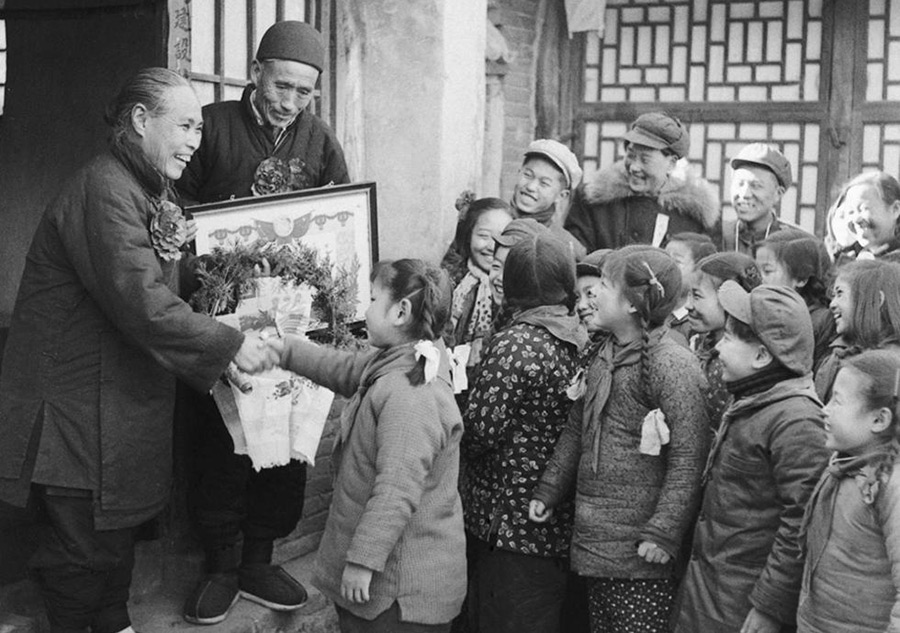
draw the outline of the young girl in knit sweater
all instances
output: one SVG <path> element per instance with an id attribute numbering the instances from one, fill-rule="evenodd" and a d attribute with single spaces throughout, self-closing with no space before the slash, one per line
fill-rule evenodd
<path id="1" fill-rule="evenodd" d="M 864 352 L 846 361 L 835 379 L 832 398 L 825 408 L 826 447 L 835 451 L 810 500 L 803 525 L 806 536 L 806 557 L 797 620 L 800 633 L 880 633 L 900 630 L 900 479 L 896 473 L 900 387 L 900 355 L 892 351 L 875 350 Z"/>
<path id="2" fill-rule="evenodd" d="M 556 506 L 574 486 L 576 493 L 576 512 L 571 549 L 572 568 L 588 580 L 591 630 L 618 633 L 666 631 L 676 589 L 674 560 L 698 503 L 700 476 L 710 441 L 701 374 L 692 353 L 667 336 L 666 321 L 682 290 L 680 273 L 674 260 L 662 250 L 646 246 L 629 246 L 612 253 L 604 263 L 599 289 L 597 317 L 611 336 L 602 344 L 588 370 L 582 396 L 575 401 L 568 422 L 531 501 L 530 518 L 538 523 L 548 520 Z"/>
<path id="3" fill-rule="evenodd" d="M 445 273 L 418 260 L 381 261 L 373 271 L 372 300 L 365 317 L 372 352 L 355 353 L 323 348 L 291 338 L 270 343 L 280 354 L 280 365 L 350 398 L 342 414 L 340 433 L 333 450 L 336 476 L 332 503 L 317 557 L 314 583 L 325 595 L 336 603 L 342 632 L 354 631 L 449 631 L 449 624 L 459 611 L 466 591 L 465 546 L 461 504 L 457 489 L 459 451 L 462 423 L 450 383 L 449 365 L 440 334 L 450 314 L 450 283 Z"/>

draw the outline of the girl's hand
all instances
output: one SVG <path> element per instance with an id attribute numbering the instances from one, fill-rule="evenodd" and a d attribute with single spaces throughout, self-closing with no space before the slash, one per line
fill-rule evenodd
<path id="1" fill-rule="evenodd" d="M 649 563 L 661 564 L 665 564 L 669 562 L 672 557 L 656 544 L 650 541 L 641 541 L 638 546 L 638 555 Z"/>
<path id="2" fill-rule="evenodd" d="M 549 520 L 553 514 L 553 509 L 548 507 L 540 500 L 534 499 L 530 501 L 529 508 L 529 520 L 538 523 L 543 523 Z"/>
<path id="3" fill-rule="evenodd" d="M 233 361 L 241 371 L 248 373 L 258 373 L 270 369 L 277 364 L 280 358 L 270 349 L 259 335 L 253 334 L 247 334 Z"/>
<path id="4" fill-rule="evenodd" d="M 749 612 L 741 628 L 740 633 L 778 633 L 781 629 L 781 622 L 758 610 L 754 607 Z"/>
<path id="5" fill-rule="evenodd" d="M 264 340 L 271 351 L 272 350 L 277 356 L 280 359 L 283 353 L 284 347 L 284 339 L 280 337 L 270 337 Z"/>
<path id="6" fill-rule="evenodd" d="M 347 563 L 343 571 L 341 587 L 341 596 L 349 602 L 354 603 L 361 604 L 369 601 L 370 597 L 369 592 L 369 588 L 374 570 L 352 563 Z"/>

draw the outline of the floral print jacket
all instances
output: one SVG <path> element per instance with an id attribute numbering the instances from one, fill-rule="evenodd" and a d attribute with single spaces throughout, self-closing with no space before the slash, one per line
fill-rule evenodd
<path id="1" fill-rule="evenodd" d="M 466 529 L 474 536 L 497 547 L 521 553 L 549 557 L 567 555 L 571 531 L 573 505 L 570 500 L 557 507 L 551 521 L 541 524 L 528 521 L 528 508 L 533 492 L 566 422 L 571 404 L 566 392 L 578 367 L 578 355 L 574 345 L 560 341 L 542 327 L 519 322 L 492 337 L 471 391 L 465 415 L 462 452 L 468 474 L 462 488 Z"/>

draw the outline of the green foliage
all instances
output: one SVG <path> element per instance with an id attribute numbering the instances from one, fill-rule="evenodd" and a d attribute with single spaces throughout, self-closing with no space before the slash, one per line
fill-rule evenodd
<path id="1" fill-rule="evenodd" d="M 318 334 L 315 338 L 341 347 L 354 346 L 356 342 L 349 327 L 356 314 L 358 261 L 354 261 L 350 270 L 335 266 L 328 257 L 320 258 L 315 249 L 299 243 L 285 246 L 257 242 L 248 246 L 239 244 L 231 249 L 216 248 L 209 254 L 198 257 L 194 265 L 194 272 L 200 285 L 190 298 L 189 302 L 193 309 L 213 316 L 234 313 L 241 297 L 252 291 L 256 278 L 260 276 L 279 276 L 284 282 L 305 283 L 313 289 L 312 317 L 327 324 L 326 331 Z"/>

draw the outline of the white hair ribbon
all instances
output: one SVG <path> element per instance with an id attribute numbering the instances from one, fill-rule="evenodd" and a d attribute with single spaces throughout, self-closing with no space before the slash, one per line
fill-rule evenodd
<path id="1" fill-rule="evenodd" d="M 420 340 L 414 346 L 416 360 L 423 358 L 425 359 L 424 374 L 425 382 L 429 383 L 436 377 L 440 363 L 440 351 L 435 345 L 433 341 L 425 340 Z"/>
<path id="2" fill-rule="evenodd" d="M 466 369 L 471 352 L 471 346 L 468 344 L 460 344 L 451 349 L 448 349 L 448 355 L 450 362 L 450 368 L 454 392 L 456 394 L 462 393 L 468 389 L 468 378 Z"/>
<path id="3" fill-rule="evenodd" d="M 645 260 L 643 264 L 646 268 L 650 276 L 648 283 L 656 287 L 661 298 L 665 298 L 665 288 L 658 279 L 655 273 L 650 265 Z"/>
<path id="4" fill-rule="evenodd" d="M 662 446 L 668 444 L 670 440 L 670 432 L 669 428 L 665 422 L 665 416 L 660 409 L 654 409 L 646 415 L 642 424 L 642 436 L 639 450 L 643 454 L 658 456 Z"/>

